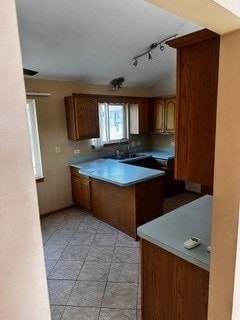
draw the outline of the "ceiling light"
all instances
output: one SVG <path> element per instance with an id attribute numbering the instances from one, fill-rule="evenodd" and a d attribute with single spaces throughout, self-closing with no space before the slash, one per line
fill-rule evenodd
<path id="1" fill-rule="evenodd" d="M 114 79 L 110 82 L 110 83 L 113 89 L 118 89 L 122 88 L 122 85 L 124 81 L 124 78 L 122 77 Z"/>
<path id="2" fill-rule="evenodd" d="M 148 55 L 148 60 L 153 60 L 153 58 L 150 52 L 155 49 L 159 46 L 160 51 L 163 51 L 164 49 L 164 45 L 166 41 L 177 37 L 177 34 L 172 35 L 164 39 L 159 42 L 155 42 L 150 45 L 146 51 L 141 54 L 137 55 L 138 56 L 133 57 L 134 61 L 133 65 L 136 66 L 138 65 L 139 58 L 143 57 L 144 55 Z"/>

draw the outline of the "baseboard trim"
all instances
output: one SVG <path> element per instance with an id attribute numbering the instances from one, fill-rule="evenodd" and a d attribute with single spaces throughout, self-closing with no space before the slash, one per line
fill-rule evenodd
<path id="1" fill-rule="evenodd" d="M 47 216 L 62 212 L 62 211 L 70 209 L 76 206 L 74 205 L 76 204 L 72 204 L 72 205 L 58 209 L 50 212 L 44 213 L 40 215 L 40 218 L 47 217 Z"/>

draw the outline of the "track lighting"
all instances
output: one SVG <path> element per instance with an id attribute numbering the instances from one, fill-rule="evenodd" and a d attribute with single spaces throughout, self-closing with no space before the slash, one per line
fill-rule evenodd
<path id="1" fill-rule="evenodd" d="M 148 60 L 153 60 L 153 58 L 150 53 L 149 51 L 148 56 Z"/>
<path id="2" fill-rule="evenodd" d="M 122 85 L 124 81 L 124 78 L 120 77 L 120 78 L 113 79 L 110 83 L 113 89 L 118 89 L 122 88 Z"/>
<path id="3" fill-rule="evenodd" d="M 164 51 L 165 48 L 164 45 L 166 41 L 172 39 L 172 38 L 176 38 L 178 34 L 174 34 L 174 35 L 168 37 L 164 39 L 159 42 L 152 43 L 145 52 L 141 54 L 134 57 L 133 56 L 134 61 L 133 65 L 136 67 L 138 64 L 139 58 L 144 57 L 142 56 L 148 55 L 148 60 L 153 60 L 153 58 L 150 52 L 155 49 L 159 46 L 160 51 Z"/>
<path id="4" fill-rule="evenodd" d="M 135 67 L 136 65 L 137 67 L 138 61 L 136 58 L 133 64 Z"/>

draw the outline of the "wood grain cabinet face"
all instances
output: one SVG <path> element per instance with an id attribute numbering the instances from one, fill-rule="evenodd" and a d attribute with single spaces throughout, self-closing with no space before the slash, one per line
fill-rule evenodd
<path id="1" fill-rule="evenodd" d="M 136 134 L 147 133 L 149 130 L 149 121 L 148 116 L 149 112 L 148 107 L 149 109 L 149 104 L 148 99 L 139 99 L 138 103 L 136 104 L 130 104 L 130 134 Z"/>
<path id="2" fill-rule="evenodd" d="M 219 35 L 208 30 L 204 29 L 168 42 L 169 45 L 177 49 L 177 121 L 176 144 L 175 154 L 176 158 L 175 163 L 175 177 L 182 180 L 193 182 L 209 187 L 213 187 L 214 161 L 215 138 L 218 75 L 219 57 L 219 47 L 220 39 Z"/>
<path id="3" fill-rule="evenodd" d="M 153 100 L 153 105 L 152 109 L 151 122 L 152 122 L 151 129 L 152 132 L 165 133 L 175 133 L 175 98 L 168 99 L 164 98 L 161 99 Z"/>
<path id="4" fill-rule="evenodd" d="M 208 298 L 209 272 L 198 267 L 145 240 L 141 239 L 141 266 L 142 270 L 141 274 L 142 292 L 142 320 L 207 320 Z"/>
<path id="5" fill-rule="evenodd" d="M 175 99 L 167 99 L 165 102 L 165 108 L 164 112 L 165 118 L 165 132 L 174 133 L 175 133 L 175 107 L 176 103 Z"/>
<path id="6" fill-rule="evenodd" d="M 74 168 L 75 167 L 70 167 L 71 177 L 72 190 L 72 194 L 73 202 L 90 211 L 92 207 L 91 202 L 91 182 L 89 177 L 81 174 L 79 174 L 78 169 Z"/>
<path id="7" fill-rule="evenodd" d="M 89 96 L 74 96 L 69 97 L 65 97 L 65 105 L 68 135 L 68 139 L 73 140 L 79 140 L 84 139 L 95 138 L 99 137 L 99 125 L 98 106 L 98 102 L 97 98 Z"/>

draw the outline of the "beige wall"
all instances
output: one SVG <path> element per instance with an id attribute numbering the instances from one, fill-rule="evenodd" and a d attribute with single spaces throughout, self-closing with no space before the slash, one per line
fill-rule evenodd
<path id="1" fill-rule="evenodd" d="M 33 173 L 29 140 L 28 136 L 25 109 L 24 83 L 23 78 L 15 8 L 15 0 L 1 1 L 0 28 L 1 47 L 0 54 L 1 67 L 0 82 L 1 86 L 0 105 L 0 164 L 1 168 L 0 193 L 1 212 L 0 217 L 0 320 L 50 320 L 49 304 L 43 257 L 43 252 L 37 199 L 36 186 Z"/>
<path id="2" fill-rule="evenodd" d="M 223 320 L 231 319 L 232 299 L 234 274 L 236 246 L 240 191 L 240 110 L 239 106 L 240 96 L 240 61 L 239 57 L 240 47 L 240 29 L 239 31 L 223 36 L 221 40 L 219 77 L 218 96 L 215 161 L 214 200 L 212 238 L 212 244 L 213 248 L 211 264 L 209 314 L 209 320 L 214 319 Z"/>
<path id="3" fill-rule="evenodd" d="M 87 155 L 98 152 L 91 149 L 91 140 L 71 141 L 67 139 L 66 122 L 65 116 L 64 97 L 76 93 L 101 94 L 116 94 L 128 96 L 149 96 L 148 89 L 140 88 L 123 88 L 119 91 L 113 91 L 110 86 L 104 86 L 91 84 L 87 84 L 75 82 L 57 81 L 35 79 L 25 78 L 26 92 L 47 92 L 51 93 L 51 97 L 33 97 L 36 101 L 37 115 L 38 119 L 40 142 L 42 157 L 43 173 L 45 177 L 45 181 L 37 184 L 40 212 L 41 214 L 46 213 L 68 206 L 72 204 L 71 189 L 69 170 L 67 165 L 69 157 L 73 156 L 73 149 L 80 149 L 80 155 Z M 140 137 L 143 145 L 146 144 L 146 138 L 144 135 Z M 61 153 L 56 155 L 55 147 L 61 147 Z M 132 136 L 131 141 L 137 141 L 138 137 Z"/>

